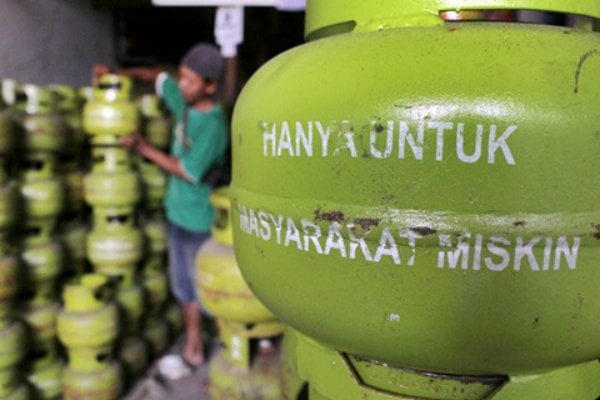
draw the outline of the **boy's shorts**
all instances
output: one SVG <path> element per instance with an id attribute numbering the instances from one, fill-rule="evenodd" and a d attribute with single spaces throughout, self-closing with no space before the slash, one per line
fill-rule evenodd
<path id="1" fill-rule="evenodd" d="M 178 302 L 183 305 L 200 301 L 196 288 L 196 281 L 195 258 L 198 250 L 205 241 L 210 238 L 210 233 L 203 233 L 188 231 L 169 222 L 168 236 L 169 248 L 169 278 L 172 293 Z"/>

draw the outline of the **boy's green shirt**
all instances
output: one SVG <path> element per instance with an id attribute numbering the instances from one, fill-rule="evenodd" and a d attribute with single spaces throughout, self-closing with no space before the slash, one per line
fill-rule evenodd
<path id="1" fill-rule="evenodd" d="M 211 167 L 222 161 L 229 142 L 229 136 L 224 114 L 220 106 L 216 105 L 210 110 L 205 112 L 189 107 L 186 113 L 186 105 L 175 79 L 165 74 L 161 74 L 157 80 L 157 90 L 167 106 L 176 118 L 176 125 L 172 133 L 170 151 L 172 156 L 180 160 L 181 166 L 193 183 L 171 174 L 168 179 L 167 193 L 164 202 L 168 221 L 192 232 L 209 232 L 214 218 L 214 211 L 209 199 L 212 190 L 211 186 L 202 182 L 202 178 Z M 184 123 L 185 115 L 188 121 Z"/>

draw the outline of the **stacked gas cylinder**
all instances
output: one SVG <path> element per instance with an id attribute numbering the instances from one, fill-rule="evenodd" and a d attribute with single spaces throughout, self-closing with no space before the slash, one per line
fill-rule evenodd
<path id="1" fill-rule="evenodd" d="M 227 188 L 220 188 L 211 194 L 211 202 L 216 211 L 216 216 L 212 229 L 212 237 L 199 249 L 196 260 L 197 284 L 202 304 L 216 318 L 222 350 L 212 360 L 209 373 L 211 384 L 209 390 L 212 400 L 255 399 L 277 400 L 281 399 L 279 381 L 279 339 L 284 327 L 268 309 L 255 297 L 242 277 L 235 258 L 230 213 L 231 206 Z"/>
<path id="2" fill-rule="evenodd" d="M 294 331 L 286 332 L 284 399 L 338 400 L 428 399 L 511 400 L 597 399 L 600 392 L 600 304 L 598 300 L 600 247 L 600 57 L 599 0 L 417 0 L 411 1 L 317 0 L 307 2 L 306 31 L 308 42 L 266 63 L 247 83 L 237 101 L 232 121 L 232 211 L 236 256 L 241 269 L 256 295 Z M 497 11 L 533 10 L 573 17 L 572 27 L 486 21 L 447 22 L 446 15 L 492 8 Z"/>
<path id="3" fill-rule="evenodd" d="M 58 357 L 58 343 L 56 335 L 56 319 L 59 308 L 59 283 L 64 270 L 64 251 L 57 234 L 58 222 L 64 209 L 65 199 L 65 188 L 57 169 L 59 155 L 66 147 L 68 136 L 67 126 L 57 107 L 56 97 L 50 88 L 26 84 L 16 88 L 15 105 L 18 121 L 23 129 L 22 156 L 15 164 L 19 165 L 18 178 L 23 208 L 19 247 L 24 271 L 18 307 L 20 316 L 26 324 L 28 344 L 26 353 L 28 370 L 27 377 L 38 397 L 49 399 L 58 398 L 61 393 L 60 378 L 64 364 Z"/>
<path id="4" fill-rule="evenodd" d="M 145 329 L 144 336 L 151 346 L 152 354 L 157 355 L 162 353 L 166 345 L 167 334 L 173 336 L 181 332 L 183 321 L 180 307 L 170 295 L 168 288 L 168 278 L 166 273 L 168 264 L 167 251 L 167 225 L 163 207 L 163 200 L 166 194 L 167 176 L 158 166 L 141 157 L 137 157 L 137 165 L 141 177 L 143 189 L 142 210 L 144 231 L 146 239 L 146 250 L 142 266 L 144 285 L 149 298 L 149 303 L 147 309 L 149 318 L 145 320 Z M 169 113 L 156 95 L 144 94 L 138 100 L 138 106 L 141 117 L 141 130 L 148 142 L 159 149 L 168 152 L 170 141 L 170 135 L 172 122 Z"/>
<path id="5" fill-rule="evenodd" d="M 17 127 L 13 111 L 9 107 L 0 95 L 0 154 L 2 158 L 0 168 L 0 326 L 0 387 L 0 399 L 26 399 L 28 395 L 27 388 L 18 380 L 17 367 L 25 355 L 25 326 L 17 320 L 14 311 L 14 301 L 17 294 L 17 287 L 18 273 L 20 266 L 12 245 L 9 241 L 9 237 L 13 231 L 16 213 L 17 199 L 17 188 L 8 178 L 8 173 L 6 169 L 7 158 L 14 147 L 14 140 Z"/>
<path id="6" fill-rule="evenodd" d="M 149 362 L 149 356 L 156 357 L 165 351 L 170 342 L 170 328 L 178 329 L 181 325 L 181 315 L 176 307 L 167 314 L 168 282 L 166 274 L 166 224 L 162 215 L 162 201 L 166 187 L 166 177 L 159 168 L 140 158 L 134 158 L 120 143 L 120 138 L 141 129 L 153 144 L 163 147 L 168 144 L 170 122 L 156 97 L 148 95 L 142 97 L 137 104 L 132 100 L 132 83 L 128 77 L 113 75 L 104 75 L 94 89 L 91 100 L 84 106 L 83 117 L 84 129 L 91 139 L 91 170 L 84 180 L 85 201 L 92 207 L 93 227 L 87 238 L 87 256 L 95 272 L 108 276 L 115 290 L 115 300 L 119 307 L 120 334 L 115 347 L 117 356 L 124 368 L 125 375 L 130 382 L 143 373 Z"/>
<path id="7" fill-rule="evenodd" d="M 117 333 L 121 333 L 122 340 L 119 345 L 122 354 L 126 355 L 122 359 L 126 372 L 132 375 L 142 371 L 146 366 L 144 343 L 131 339 L 139 335 L 144 301 L 143 289 L 139 282 L 137 270 L 143 251 L 143 234 L 136 224 L 136 206 L 141 196 L 141 184 L 128 151 L 119 144 L 119 138 L 135 131 L 138 125 L 137 109 L 130 99 L 132 83 L 126 78 L 107 74 L 94 89 L 92 99 L 86 103 L 83 112 L 83 124 L 85 132 L 90 135 L 91 153 L 90 171 L 84 178 L 84 199 L 92 208 L 92 229 L 86 239 L 87 256 L 94 271 L 109 278 L 115 289 L 115 299 L 120 313 L 109 314 L 122 320 L 110 322 L 121 329 L 110 336 L 113 342 L 106 344 L 102 362 L 97 364 L 94 372 L 114 370 L 110 386 L 115 388 L 111 393 L 116 397 L 123 382 L 114 361 Z"/>
<path id="8" fill-rule="evenodd" d="M 73 87 L 65 85 L 51 85 L 50 89 L 54 92 L 58 110 L 62 116 L 66 130 L 66 143 L 59 155 L 58 171 L 63 180 L 65 191 L 64 209 L 62 214 L 58 232 L 65 250 L 65 269 L 63 273 L 65 279 L 82 274 L 86 268 L 86 256 L 85 239 L 88 229 L 86 208 L 83 197 L 83 185 L 84 173 L 87 150 L 87 139 L 82 124 L 82 108 L 85 98 L 83 94 Z"/>
<path id="9" fill-rule="evenodd" d="M 162 203 L 166 189 L 166 175 L 158 166 L 142 157 L 137 157 L 136 162 L 142 182 L 142 191 L 143 195 L 141 207 L 142 225 L 145 237 L 145 256 L 142 263 L 142 273 L 143 285 L 147 294 L 146 317 L 144 323 L 144 335 L 150 346 L 151 353 L 155 356 L 164 352 L 168 345 L 170 326 L 163 317 L 165 313 L 169 297 L 168 280 L 166 273 L 167 259 L 167 245 L 166 222 L 164 217 Z M 141 130 L 149 142 L 158 148 L 166 150 L 169 143 L 170 121 L 165 117 L 165 113 L 158 98 L 153 95 L 144 95 L 139 98 L 137 105 L 141 116 Z"/>
<path id="10" fill-rule="evenodd" d="M 117 399 L 121 391 L 122 385 L 122 370 L 119 364 L 112 359 L 112 352 L 119 328 L 118 310 L 112 299 L 112 290 L 109 286 L 109 279 L 106 275 L 98 274 L 84 274 L 75 281 L 65 286 L 63 293 L 64 301 L 64 308 L 58 318 L 58 330 L 60 338 L 66 347 L 69 355 L 69 364 L 63 374 L 63 395 L 65 399 L 87 399 L 102 400 Z"/>
<path id="11" fill-rule="evenodd" d="M 108 74 L 97 87 L 78 90 L 65 85 L 36 86 L 3 79 L 0 100 L 0 344 L 0 400 L 28 398 L 44 399 L 67 398 L 117 399 L 126 382 L 133 382 L 148 366 L 150 356 L 159 356 L 169 344 L 173 331 L 180 331 L 182 323 L 179 308 L 170 304 L 166 270 L 166 225 L 161 209 L 167 178 L 156 166 L 134 158 L 119 144 L 119 138 L 140 128 L 153 144 L 164 149 L 169 142 L 170 120 L 156 96 L 143 96 L 137 104 L 131 100 L 131 80 Z M 87 228 L 91 209 L 93 229 Z M 148 318 L 142 325 L 142 315 L 146 310 Z M 65 350 L 68 355 L 68 367 L 63 360 Z M 64 306 L 61 311 L 61 292 Z"/>

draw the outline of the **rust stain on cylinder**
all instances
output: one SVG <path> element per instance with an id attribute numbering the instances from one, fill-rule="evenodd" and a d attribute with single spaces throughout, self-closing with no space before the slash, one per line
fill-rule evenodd
<path id="1" fill-rule="evenodd" d="M 315 217 L 315 221 L 341 222 L 345 221 L 345 216 L 343 212 L 342 211 L 338 211 L 322 212 L 320 207 L 314 212 Z"/>

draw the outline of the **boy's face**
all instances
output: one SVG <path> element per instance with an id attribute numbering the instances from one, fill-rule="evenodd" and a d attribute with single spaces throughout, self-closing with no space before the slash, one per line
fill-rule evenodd
<path id="1" fill-rule="evenodd" d="M 191 69 L 184 65 L 179 66 L 179 77 L 178 84 L 185 101 L 190 104 L 194 104 L 198 101 L 211 97 L 216 93 L 216 82 L 212 82 L 208 81 L 203 77 Z"/>

